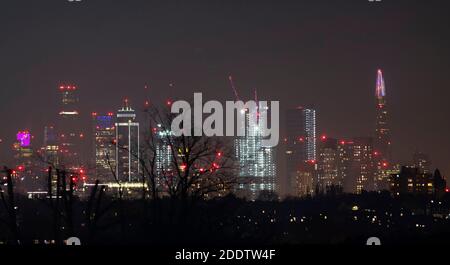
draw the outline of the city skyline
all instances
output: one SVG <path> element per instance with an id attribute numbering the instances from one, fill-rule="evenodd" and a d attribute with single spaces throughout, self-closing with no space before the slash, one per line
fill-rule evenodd
<path id="1" fill-rule="evenodd" d="M 102 261 L 134 258 L 141 247 L 152 263 L 162 257 L 168 264 L 227 263 L 278 263 L 285 258 L 297 261 L 309 255 L 309 247 L 345 246 L 329 256 L 356 260 L 355 248 L 373 250 L 401 246 L 418 247 L 426 260 L 441 253 L 434 245 L 447 247 L 450 236 L 450 138 L 446 137 L 450 127 L 450 33 L 450 0 L 148 0 L 20 0 L 0 3 L 0 153 L 0 242 L 15 259 L 30 255 L 15 254 L 10 246 L 36 246 L 39 252 L 50 252 L 52 260 L 92 260 L 83 256 L 84 251 L 93 251 Z M 105 246 L 115 251 L 104 253 L 88 246 Z M 75 252 L 71 250 L 73 245 L 85 246 Z"/>
<path id="2" fill-rule="evenodd" d="M 0 162 L 7 163 L 11 156 L 10 148 L 18 129 L 29 129 L 37 139 L 43 139 L 42 125 L 54 125 L 53 118 L 44 114 L 59 111 L 57 105 L 48 103 L 57 101 L 54 90 L 59 84 L 74 82 L 80 89 L 81 114 L 83 127 L 89 130 L 91 111 L 107 112 L 115 110 L 127 96 L 137 109 L 144 104 L 143 99 L 162 102 L 174 95 L 183 99 L 196 91 L 225 100 L 234 98 L 227 77 L 231 74 L 240 93 L 249 98 L 256 86 L 260 98 L 280 100 L 282 110 L 298 106 L 314 106 L 319 117 L 320 132 L 335 138 L 372 135 L 375 126 L 373 104 L 374 72 L 383 68 L 388 94 L 393 156 L 405 163 L 412 161 L 412 154 L 418 151 L 428 154 L 436 167 L 448 177 L 450 154 L 444 146 L 450 146 L 449 140 L 441 134 L 449 129 L 446 121 L 449 111 L 445 101 L 449 82 L 443 72 L 448 66 L 447 62 L 438 59 L 436 55 L 449 53 L 444 48 L 449 40 L 440 34 L 448 18 L 434 6 L 411 0 L 406 10 L 401 2 L 370 6 L 365 3 L 343 3 L 338 5 L 331 1 L 323 6 L 307 3 L 283 3 L 272 8 L 268 0 L 254 6 L 259 12 L 253 14 L 250 7 L 244 4 L 180 4 L 175 10 L 170 1 L 166 4 L 142 3 L 140 12 L 134 5 L 124 6 L 119 3 L 111 3 L 103 14 L 106 23 L 92 27 L 93 13 L 102 10 L 102 3 L 89 3 L 91 11 L 63 4 L 29 3 L 30 7 L 45 5 L 44 13 L 19 12 L 21 20 L 5 16 L 8 32 L 18 31 L 0 45 L 6 52 L 0 73 L 2 103 L 0 107 L 3 120 L 8 115 L 9 125 L 0 130 L 1 146 Z M 155 10 L 173 11 L 173 23 L 154 23 Z M 225 45 L 210 36 L 214 32 L 221 33 L 221 40 L 240 40 Z M 10 3 L 0 12 L 21 10 L 21 4 Z M 123 24 L 113 21 L 120 10 L 126 20 Z M 266 18 L 271 25 L 263 29 L 257 25 Z M 360 22 L 360 26 L 350 26 L 347 17 Z M 222 16 L 223 10 L 233 10 L 231 18 Z M 208 8 L 212 9 L 195 18 L 191 15 Z M 49 25 L 45 33 L 37 25 Z M 28 111 L 25 106 L 32 106 L 40 111 Z M 82 22 L 77 18 L 84 14 L 88 16 Z M 211 21 L 210 26 L 201 22 L 205 20 Z M 96 32 L 101 32 L 103 38 L 96 37 Z M 7 113 L 16 106 L 23 107 Z M 404 35 L 393 34 L 400 30 Z M 55 19 L 62 23 L 54 24 Z M 8 74 L 16 71 L 21 74 Z M 181 22 L 186 20 L 185 28 Z M 339 36 L 332 31 L 341 32 Z M 318 18 L 309 20 L 313 15 Z"/>
<path id="3" fill-rule="evenodd" d="M 330 138 L 325 134 L 318 135 L 316 109 L 299 107 L 287 111 L 287 123 L 283 125 L 289 134 L 282 141 L 282 146 L 264 147 L 261 143 L 262 137 L 259 126 L 265 126 L 267 120 L 252 121 L 249 113 L 237 111 L 237 115 L 245 115 L 245 137 L 234 137 L 235 154 L 239 169 L 236 173 L 241 180 L 235 193 L 252 200 L 257 199 L 261 191 L 275 192 L 282 197 L 295 195 L 306 196 L 298 190 L 310 190 L 317 194 L 339 186 L 344 192 L 360 194 L 362 191 L 389 190 L 391 174 L 398 174 L 403 166 L 416 166 L 422 173 L 429 174 L 432 170 L 429 156 L 419 152 L 414 153 L 410 162 L 402 164 L 390 156 L 391 141 L 389 136 L 390 130 L 386 99 L 388 94 L 382 70 L 378 68 L 375 88 L 376 128 L 371 137 L 349 136 L 338 139 Z M 48 161 L 53 166 L 83 175 L 83 182 L 89 186 L 98 180 L 105 185 L 114 185 L 114 180 L 133 185 L 140 183 L 141 159 L 141 145 L 140 138 L 150 134 L 156 133 L 161 124 L 151 125 L 158 116 L 149 116 L 150 120 L 145 120 L 142 114 L 154 107 L 150 107 L 150 102 L 145 101 L 145 108 L 140 115 L 132 108 L 128 98 L 124 99 L 121 108 L 117 109 L 117 118 L 113 111 L 103 115 L 92 111 L 92 129 L 91 141 L 85 142 L 87 128 L 82 128 L 79 117 L 80 112 L 77 85 L 58 85 L 59 101 L 62 110 L 55 115 L 58 127 L 44 126 L 43 146 L 39 144 L 28 129 L 18 131 L 12 151 L 15 151 L 13 167 L 19 176 L 33 176 L 36 180 Z M 156 161 L 161 164 L 156 166 L 159 171 L 164 163 L 169 171 L 174 169 L 169 160 L 162 162 L 168 156 L 160 151 L 171 147 L 164 136 L 156 148 Z M 174 102 L 172 98 L 159 105 L 170 107 Z M 89 146 L 94 152 L 90 154 L 78 151 Z M 139 129 L 140 121 L 148 126 L 142 133 Z M 30 184 L 28 179 L 25 183 L 41 190 L 43 185 Z M 49 131 L 57 135 L 49 143 Z M 267 117 L 258 113 L 257 117 Z M 233 87 L 237 98 L 237 89 Z M 39 157 L 44 159 L 39 163 Z M 267 106 L 263 111 L 268 112 Z"/>

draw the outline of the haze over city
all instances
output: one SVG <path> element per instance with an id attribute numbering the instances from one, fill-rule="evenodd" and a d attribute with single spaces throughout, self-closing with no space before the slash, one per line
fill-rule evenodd
<path id="1" fill-rule="evenodd" d="M 282 108 L 313 105 L 317 110 L 319 131 L 336 138 L 371 135 L 375 127 L 374 97 L 376 70 L 380 68 L 384 70 L 387 89 L 394 157 L 403 162 L 409 162 L 415 150 L 429 154 L 433 162 L 446 176 L 450 171 L 450 139 L 443 133 L 450 129 L 448 119 L 450 108 L 447 103 L 450 80 L 446 73 L 449 69 L 448 55 L 449 35 L 444 33 L 449 19 L 442 5 L 449 5 L 444 1 L 385 1 L 381 4 L 369 4 L 364 1 L 286 1 L 275 5 L 270 1 L 251 2 L 197 1 L 189 3 L 177 1 L 134 1 L 126 4 L 122 1 L 87 1 L 71 5 L 63 1 L 18 2 L 10 1 L 1 6 L 1 31 L 9 37 L 0 41 L 1 62 L 0 67 L 1 118 L 6 122 L 1 129 L 1 161 L 8 162 L 11 155 L 11 145 L 18 129 L 30 129 L 37 142 L 42 142 L 43 126 L 53 123 L 58 112 L 57 89 L 60 83 L 69 82 L 79 85 L 80 107 L 84 120 L 83 127 L 90 128 L 89 114 L 93 111 L 114 111 L 121 106 L 121 100 L 127 96 L 136 108 L 142 106 L 144 97 L 154 101 L 164 101 L 167 97 L 187 98 L 197 91 L 211 98 L 225 100 L 234 98 L 227 79 L 232 73 L 240 93 L 248 98 L 252 97 L 253 89 L 257 87 L 259 97 L 270 100 L 280 100 Z"/>
<path id="2" fill-rule="evenodd" d="M 3 246 L 38 246 L 39 252 L 49 251 L 53 261 L 88 260 L 82 254 L 90 249 L 105 263 L 107 258 L 129 260 L 143 253 L 151 262 L 161 258 L 171 264 L 250 262 L 270 263 L 284 259 L 297 261 L 307 256 L 316 257 L 306 247 L 319 246 L 320 258 L 356 260 L 354 246 L 407 246 L 412 255 L 393 249 L 405 264 L 407 258 L 446 256 L 433 245 L 447 246 L 450 235 L 450 108 L 450 21 L 448 0 L 41 0 L 16 0 L 0 2 L 0 166 L 0 253 L 14 255 L 16 264 L 25 253 L 2 252 Z M 323 255 L 324 245 L 343 245 L 351 248 L 336 248 L 338 253 Z M 107 253 L 90 247 L 74 250 L 71 245 L 109 246 Z M 409 246 L 421 246 L 417 255 Z M 71 258 L 61 257 L 67 248 Z M 429 252 L 422 246 L 433 246 Z M 380 257 L 371 253 L 364 257 Z M 131 255 L 125 252 L 130 245 Z"/>

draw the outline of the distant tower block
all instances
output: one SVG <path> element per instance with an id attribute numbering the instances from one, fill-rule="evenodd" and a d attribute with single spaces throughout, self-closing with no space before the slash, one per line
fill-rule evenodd
<path id="1" fill-rule="evenodd" d="M 74 85 L 59 85 L 60 103 L 60 109 L 58 126 L 59 150 L 61 158 L 60 160 L 61 166 L 67 169 L 74 169 L 80 167 L 82 163 L 80 154 L 81 152 L 81 147 L 84 135 L 80 127 L 80 114 L 79 107 L 78 88 Z"/>
<path id="2" fill-rule="evenodd" d="M 104 114 L 100 114 L 95 112 L 92 113 L 93 129 L 93 150 L 95 161 L 95 177 L 102 183 L 112 182 L 114 180 L 112 175 L 111 168 L 115 168 L 115 151 L 116 149 L 114 144 L 115 136 L 115 118 L 112 112 Z"/>
<path id="3" fill-rule="evenodd" d="M 123 182 L 139 182 L 140 178 L 140 157 L 139 144 L 140 140 L 139 135 L 139 124 L 136 120 L 136 115 L 135 110 L 130 107 L 127 99 L 126 99 L 122 108 L 117 111 L 115 127 L 116 131 L 115 135 L 116 151 L 115 150 L 116 173 L 119 180 Z"/>

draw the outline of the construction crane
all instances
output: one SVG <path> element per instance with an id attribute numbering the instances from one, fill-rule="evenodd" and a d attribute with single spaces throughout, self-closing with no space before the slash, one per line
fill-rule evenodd
<path id="1" fill-rule="evenodd" d="M 236 101 L 240 101 L 239 95 L 237 91 L 237 89 L 234 82 L 232 75 L 228 75 L 230 76 L 228 78 L 232 89 L 235 96 Z"/>
<path id="2" fill-rule="evenodd" d="M 259 103 L 257 94 L 257 90 L 258 89 L 254 88 L 254 98 L 255 102 L 259 109 Z"/>

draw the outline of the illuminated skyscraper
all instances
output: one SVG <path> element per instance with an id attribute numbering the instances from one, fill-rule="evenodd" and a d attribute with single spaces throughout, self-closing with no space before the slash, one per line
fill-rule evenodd
<path id="1" fill-rule="evenodd" d="M 33 151 L 31 143 L 31 135 L 29 131 L 27 130 L 23 130 L 25 131 L 19 131 L 16 135 L 16 141 L 13 146 L 15 153 L 14 157 L 16 161 L 16 163 L 18 170 L 23 172 L 24 174 L 26 170 L 30 170 L 31 168 L 32 163 Z"/>
<path id="2" fill-rule="evenodd" d="M 44 161 L 49 164 L 54 166 L 58 166 L 59 162 L 58 157 L 58 152 L 59 150 L 57 134 L 55 130 L 54 126 L 45 126 L 44 129 L 44 135 L 43 154 Z"/>
<path id="3" fill-rule="evenodd" d="M 139 160 L 140 156 L 140 152 L 139 148 L 140 140 L 139 124 L 136 120 L 136 112 L 129 105 L 127 100 L 125 100 L 124 105 L 117 113 L 117 119 L 115 124 L 116 134 L 115 132 L 116 156 L 115 154 L 116 162 L 116 173 L 119 180 L 123 182 L 139 182 L 140 178 L 140 164 Z"/>
<path id="4" fill-rule="evenodd" d="M 102 183 L 114 182 L 112 171 L 115 167 L 115 161 L 116 149 L 114 144 L 115 136 L 115 118 L 112 113 L 108 113 L 104 115 L 100 115 L 97 113 L 92 113 L 93 127 L 93 131 L 95 166 L 95 178 L 99 180 Z"/>
<path id="5" fill-rule="evenodd" d="M 303 110 L 305 122 L 305 127 L 306 155 L 306 159 L 309 161 L 316 160 L 316 111 L 313 109 L 308 108 Z"/>
<path id="6" fill-rule="evenodd" d="M 374 148 L 376 171 L 375 183 L 374 184 L 376 190 L 382 190 L 384 185 L 381 183 L 386 183 L 389 177 L 386 173 L 386 168 L 390 166 L 391 160 L 391 152 L 390 148 L 391 144 L 390 137 L 390 130 L 388 126 L 388 113 L 386 105 L 386 89 L 385 82 L 383 76 L 382 70 L 378 70 L 377 74 L 376 89 L 376 108 L 377 112 L 376 125 Z"/>
<path id="7" fill-rule="evenodd" d="M 376 129 L 376 136 L 374 146 L 376 151 L 379 152 L 380 156 L 387 161 L 391 160 L 390 159 L 390 144 L 391 146 L 390 137 L 390 131 L 388 125 L 388 112 L 386 106 L 386 90 L 384 78 L 381 70 L 378 70 L 377 82 L 376 87 L 377 110 Z"/>
<path id="8" fill-rule="evenodd" d="M 60 107 L 58 128 L 59 134 L 59 145 L 60 157 L 59 161 L 62 167 L 69 169 L 80 168 L 82 163 L 81 149 L 84 135 L 80 127 L 80 114 L 78 105 L 79 101 L 77 87 L 73 85 L 62 85 L 59 87 L 60 97 Z"/>
<path id="9" fill-rule="evenodd" d="M 292 185 L 295 180 L 299 166 L 303 165 L 304 162 L 315 162 L 316 158 L 316 113 L 315 109 L 299 107 L 297 108 L 288 110 L 286 113 L 286 128 L 287 136 L 285 140 L 286 146 L 286 150 L 285 152 L 286 156 L 287 194 L 295 194 Z"/>
<path id="10" fill-rule="evenodd" d="M 166 184 L 165 178 L 173 177 L 173 169 L 174 164 L 173 163 L 173 159 L 172 148 L 169 143 L 169 140 L 172 134 L 171 130 L 166 130 L 162 128 L 161 124 L 157 124 L 155 128 L 153 128 L 153 132 L 156 138 L 156 147 L 155 154 L 156 156 L 155 163 L 157 175 L 156 184 L 160 189 L 165 190 L 167 189 Z"/>
<path id="11" fill-rule="evenodd" d="M 235 141 L 235 152 L 240 166 L 239 176 L 242 181 L 238 188 L 237 193 L 252 200 L 257 199 L 257 198 L 261 191 L 265 191 L 274 192 L 276 189 L 276 175 L 275 152 L 274 147 L 269 147 L 262 144 L 263 137 L 261 128 L 265 128 L 267 121 L 262 118 L 268 116 L 263 114 L 263 112 L 267 113 L 268 108 L 265 109 L 259 109 L 259 115 L 255 118 L 251 118 L 251 113 L 247 110 L 243 110 L 237 114 L 240 115 L 245 115 L 245 136 L 237 137 Z"/>
<path id="12" fill-rule="evenodd" d="M 37 167 L 37 161 L 34 155 L 34 150 L 32 146 L 32 138 L 31 134 L 28 130 L 19 131 L 16 135 L 16 142 L 13 144 L 15 164 L 15 168 L 13 170 L 13 174 L 15 177 L 15 181 L 16 187 L 19 192 L 23 193 L 28 190 L 34 189 L 39 186 L 38 180 L 36 179 Z"/>

